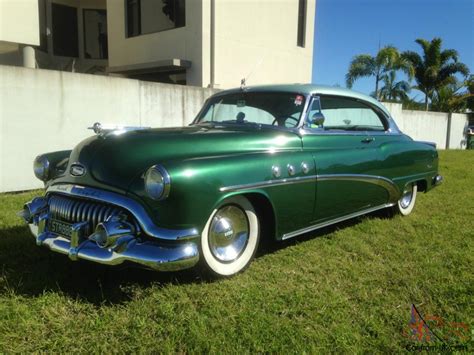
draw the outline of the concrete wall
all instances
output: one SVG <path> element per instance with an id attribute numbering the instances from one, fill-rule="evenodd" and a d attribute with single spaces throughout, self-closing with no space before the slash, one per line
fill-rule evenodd
<path id="1" fill-rule="evenodd" d="M 112 124 L 155 126 L 180 126 L 189 124 L 201 107 L 206 98 L 213 94 L 216 90 L 193 87 L 142 82 L 134 80 L 54 71 L 5 66 L 0 66 L 0 192 L 22 190 L 42 187 L 42 183 L 33 176 L 32 163 L 37 154 L 59 150 L 70 149 L 81 140 L 93 134 L 88 128 L 97 121 Z"/>
<path id="2" fill-rule="evenodd" d="M 383 103 L 390 112 L 401 131 L 417 140 L 435 142 L 438 149 L 466 149 L 466 143 L 465 130 L 468 124 L 468 116 L 464 114 L 452 114 L 428 111 L 402 110 L 402 104 L 387 103 Z"/>

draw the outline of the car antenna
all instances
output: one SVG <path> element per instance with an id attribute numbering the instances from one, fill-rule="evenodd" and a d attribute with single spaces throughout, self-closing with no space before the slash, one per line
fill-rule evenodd
<path id="1" fill-rule="evenodd" d="M 259 66 L 263 63 L 264 59 L 264 57 L 262 57 L 256 64 L 252 69 L 249 74 L 245 77 L 241 79 L 240 85 L 240 89 L 243 91 L 244 90 L 246 86 L 246 82 Z"/>

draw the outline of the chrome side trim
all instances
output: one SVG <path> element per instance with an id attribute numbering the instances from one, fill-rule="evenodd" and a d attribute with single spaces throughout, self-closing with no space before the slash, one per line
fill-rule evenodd
<path id="1" fill-rule="evenodd" d="M 298 177 L 278 179 L 279 180 L 270 180 L 252 183 L 246 184 L 235 185 L 222 187 L 218 190 L 221 192 L 231 192 L 251 189 L 256 188 L 262 188 L 271 186 L 275 186 L 300 183 L 312 181 L 316 181 L 318 175 L 312 175 L 310 176 Z"/>
<path id="2" fill-rule="evenodd" d="M 391 180 L 381 176 L 358 174 L 326 174 L 324 175 L 314 175 L 270 180 L 246 184 L 228 186 L 219 188 L 219 192 L 231 192 L 259 188 L 263 188 L 273 186 L 302 183 L 313 181 L 317 182 L 320 181 L 330 181 L 334 180 L 347 181 L 355 181 L 371 183 L 385 188 L 389 194 L 389 203 L 396 202 L 400 196 L 400 191 L 397 185 Z"/>
<path id="3" fill-rule="evenodd" d="M 296 236 L 329 226 L 347 220 L 357 217 L 379 210 L 393 206 L 396 203 L 388 203 L 379 206 L 373 207 L 360 211 L 353 213 L 340 217 L 327 221 L 323 222 L 307 227 L 288 233 L 287 233 L 282 236 L 282 241 Z"/>
<path id="4" fill-rule="evenodd" d="M 325 175 L 317 175 L 317 180 L 320 181 L 336 180 L 345 181 L 353 181 L 364 182 L 374 184 L 382 187 L 386 189 L 389 194 L 389 203 L 393 203 L 397 202 L 401 194 L 400 190 L 396 184 L 391 180 L 382 176 L 369 175 L 361 174 L 329 174 Z"/>
<path id="5" fill-rule="evenodd" d="M 162 228 L 155 225 L 142 205 L 136 201 L 128 197 L 116 193 L 83 186 L 67 184 L 57 184 L 49 187 L 46 192 L 49 193 L 55 192 L 54 193 L 67 195 L 85 198 L 93 200 L 106 202 L 123 208 L 129 211 L 136 219 L 142 230 L 148 235 L 159 239 L 170 240 L 179 240 L 190 239 L 199 237 L 198 229 L 194 228 L 179 230 L 174 230 Z"/>

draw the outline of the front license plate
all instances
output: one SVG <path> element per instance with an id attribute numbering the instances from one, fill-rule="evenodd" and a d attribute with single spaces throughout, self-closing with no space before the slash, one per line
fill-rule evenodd
<path id="1" fill-rule="evenodd" d="M 66 237 L 71 238 L 72 232 L 72 225 L 59 220 L 51 219 L 49 222 L 49 231 L 53 233 L 61 235 Z"/>

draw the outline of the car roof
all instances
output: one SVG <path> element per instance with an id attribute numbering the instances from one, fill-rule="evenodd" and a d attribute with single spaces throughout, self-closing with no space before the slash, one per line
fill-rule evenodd
<path id="1" fill-rule="evenodd" d="M 338 87 L 321 85 L 305 84 L 280 84 L 276 85 L 269 85 L 247 86 L 244 87 L 245 92 L 293 92 L 308 95 L 326 95 L 343 96 L 361 100 L 368 102 L 374 105 L 390 116 L 388 111 L 380 102 L 369 96 L 356 91 Z M 212 96 L 218 96 L 228 94 L 241 92 L 241 87 L 220 91 Z"/>

